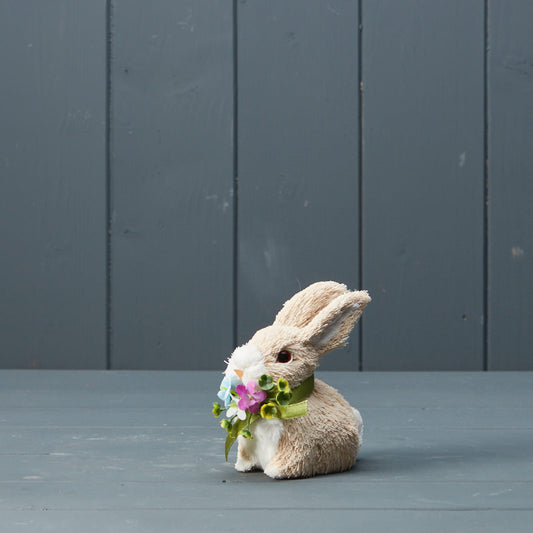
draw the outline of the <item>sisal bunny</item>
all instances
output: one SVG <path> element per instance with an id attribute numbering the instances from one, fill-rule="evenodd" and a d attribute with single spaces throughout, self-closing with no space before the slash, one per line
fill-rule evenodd
<path id="1" fill-rule="evenodd" d="M 238 439 L 238 455 L 235 467 L 240 472 L 262 470 L 272 478 L 299 478 L 348 470 L 354 465 L 360 446 L 363 426 L 360 414 L 333 388 L 319 380 L 314 380 L 313 373 L 326 353 L 345 344 L 351 331 L 370 299 L 367 291 L 349 291 L 346 286 L 332 281 L 314 283 L 296 294 L 285 303 L 272 325 L 257 331 L 247 344 L 236 348 L 229 360 L 225 372 L 227 406 L 233 399 L 246 396 L 250 409 L 255 408 L 255 414 L 248 417 L 249 430 L 241 430 Z M 252 390 L 260 380 L 267 377 L 279 386 L 286 383 L 296 395 L 305 388 L 305 401 L 296 405 L 305 407 L 306 414 L 302 415 L 301 408 L 298 415 L 286 419 L 264 416 L 264 406 L 259 413 L 259 402 L 267 394 L 258 388 L 256 393 Z M 226 419 L 222 425 L 228 429 L 232 425 Z M 233 407 L 235 414 L 240 412 L 234 401 Z M 248 397 L 246 387 L 251 391 Z"/>

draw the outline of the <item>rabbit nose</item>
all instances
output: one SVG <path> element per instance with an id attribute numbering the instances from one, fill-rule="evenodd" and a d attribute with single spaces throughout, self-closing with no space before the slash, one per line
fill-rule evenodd
<path id="1" fill-rule="evenodd" d="M 242 380 L 243 372 L 244 371 L 240 370 L 235 369 L 234 371 L 237 376 Z"/>

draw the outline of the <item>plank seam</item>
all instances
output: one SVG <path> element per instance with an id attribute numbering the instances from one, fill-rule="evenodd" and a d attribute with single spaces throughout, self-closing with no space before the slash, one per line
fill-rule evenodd
<path id="1" fill-rule="evenodd" d="M 358 226 L 359 252 L 358 256 L 359 284 L 359 289 L 363 289 L 363 191 L 363 82 L 362 59 L 362 33 L 363 29 L 362 20 L 362 0 L 358 0 L 357 12 L 358 20 L 357 55 L 358 57 L 358 171 Z M 363 371 L 363 351 L 364 317 L 361 317 L 359 327 L 359 349 L 358 370 Z"/>
<path id="2" fill-rule="evenodd" d="M 233 26 L 233 345 L 238 346 L 238 268 L 239 246 L 238 238 L 239 210 L 239 199 L 238 194 L 239 190 L 238 163 L 238 11 L 237 0 L 233 0 L 232 12 Z"/>
<path id="3" fill-rule="evenodd" d="M 488 0 L 484 0 L 484 31 L 483 70 L 483 149 L 483 249 L 483 340 L 482 344 L 483 348 L 483 371 L 489 371 L 489 341 L 488 337 L 489 331 L 489 225 L 489 191 L 488 150 L 489 150 L 488 139 L 488 65 L 489 27 L 488 22 L 489 18 L 488 13 L 489 8 L 488 4 Z"/>
<path id="4" fill-rule="evenodd" d="M 330 507 L 322 506 L 302 507 L 270 507 L 266 506 L 246 507 L 239 507 L 217 506 L 209 505 L 209 511 L 276 511 L 312 511 L 316 512 L 331 511 L 338 512 L 371 511 L 400 512 L 406 511 L 423 513 L 432 512 L 492 512 L 496 511 L 500 512 L 533 511 L 532 507 L 505 507 L 499 506 L 477 507 L 472 506 L 462 507 L 452 505 L 448 507 L 386 507 L 376 506 Z M 43 511 L 60 512 L 78 512 L 82 511 L 95 512 L 136 511 L 151 512 L 200 511 L 206 512 L 205 507 L 179 506 L 174 507 L 168 506 L 154 507 L 132 506 L 86 507 L 34 506 L 27 506 L 13 507 L 7 506 L 0 509 L 6 511 L 43 512 Z"/>
<path id="5" fill-rule="evenodd" d="M 111 369 L 112 357 L 111 353 L 112 349 L 111 326 L 111 289 L 112 245 L 111 241 L 112 233 L 112 210 L 111 187 L 112 158 L 111 151 L 111 127 L 112 105 L 111 67 L 112 59 L 112 10 L 113 12 L 112 0 L 106 0 L 105 11 L 106 25 L 105 29 L 106 35 L 106 57 L 105 62 L 106 66 L 105 125 L 105 170 L 106 174 L 105 181 L 106 207 L 106 234 L 105 238 L 106 246 L 106 297 L 105 308 L 106 338 L 105 342 L 106 346 L 106 370 Z"/>

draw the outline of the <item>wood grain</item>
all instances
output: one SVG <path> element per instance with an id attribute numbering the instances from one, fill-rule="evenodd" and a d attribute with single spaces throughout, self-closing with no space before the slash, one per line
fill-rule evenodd
<path id="1" fill-rule="evenodd" d="M 438 523 L 439 532 L 527 531 L 533 514 L 533 466 L 531 462 L 533 373 L 523 372 L 410 372 L 394 373 L 321 372 L 319 377 L 339 389 L 352 404 L 360 408 L 365 421 L 365 438 L 357 465 L 347 473 L 289 482 L 277 482 L 260 473 L 241 474 L 223 460 L 223 431 L 210 413 L 210 398 L 214 398 L 221 375 L 217 372 L 152 372 L 0 371 L 0 469 L 0 508 L 5 529 L 35 531 L 93 531 L 98 524 L 101 531 L 161 531 L 188 526 L 199 531 L 211 531 L 237 517 L 254 521 L 256 531 L 270 531 L 273 508 L 277 519 L 306 525 L 306 532 L 348 530 L 355 520 L 369 531 L 430 531 Z"/>

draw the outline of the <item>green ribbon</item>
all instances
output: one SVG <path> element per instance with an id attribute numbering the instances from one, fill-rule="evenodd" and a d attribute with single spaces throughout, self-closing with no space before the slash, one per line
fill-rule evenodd
<path id="1" fill-rule="evenodd" d="M 300 402 L 304 400 L 310 396 L 314 389 L 314 374 L 302 382 L 299 386 L 292 390 L 292 397 L 288 404 L 294 404 Z"/>
<path id="2" fill-rule="evenodd" d="M 275 418 L 283 420 L 299 417 L 307 415 L 307 399 L 314 390 L 314 375 L 311 376 L 305 380 L 297 387 L 291 391 L 291 397 L 286 405 L 280 405 L 275 400 L 275 396 L 268 395 L 265 401 L 268 405 L 270 403 L 275 406 L 276 412 L 271 418 Z M 242 430 L 248 427 L 257 420 L 262 418 L 260 414 L 253 414 L 249 413 L 246 419 L 236 421 L 228 432 L 225 443 L 225 459 L 227 462 L 229 452 L 233 444 Z"/>

